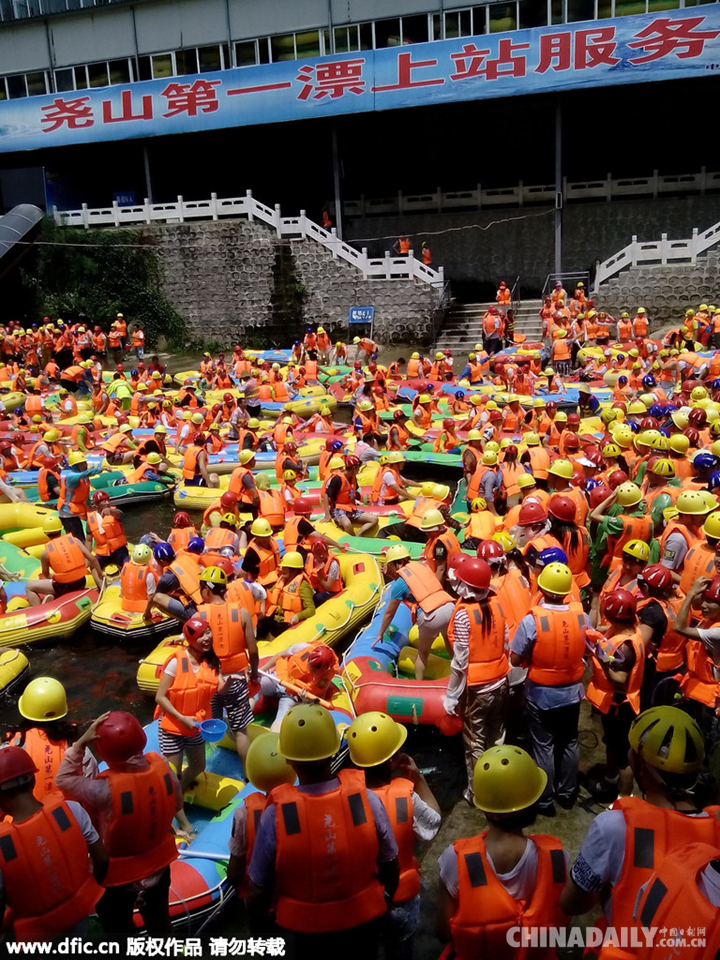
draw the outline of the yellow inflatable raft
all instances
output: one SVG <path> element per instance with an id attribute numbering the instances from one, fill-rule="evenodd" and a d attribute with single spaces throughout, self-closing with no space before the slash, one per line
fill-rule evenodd
<path id="1" fill-rule="evenodd" d="M 322 640 L 331 647 L 357 625 L 369 616 L 379 601 L 384 581 L 376 558 L 366 554 L 342 553 L 338 556 L 342 578 L 347 587 L 341 594 L 328 600 L 317 609 L 315 616 L 286 631 L 277 638 L 258 642 L 260 658 L 272 656 L 294 644 Z M 148 656 L 141 660 L 137 675 L 139 689 L 148 694 L 155 696 L 163 668 L 169 657 L 176 650 L 179 639 L 178 635 L 164 639 Z"/>
<path id="2" fill-rule="evenodd" d="M 99 632 L 119 638 L 143 639 L 159 636 L 177 627 L 178 621 L 156 610 L 153 611 L 153 620 L 149 622 L 143 619 L 142 612 L 127 612 L 122 609 L 119 583 L 107 586 L 100 600 L 92 612 L 91 621 L 93 628 Z"/>
<path id="3" fill-rule="evenodd" d="M 29 659 L 19 650 L 15 649 L 0 650 L 0 693 L 7 694 L 26 679 L 30 671 Z"/>
<path id="4" fill-rule="evenodd" d="M 42 527 L 44 520 L 48 517 L 57 515 L 57 511 L 37 504 L 22 502 L 0 503 L 0 534 L 16 531 L 23 531 L 29 528 Z"/>

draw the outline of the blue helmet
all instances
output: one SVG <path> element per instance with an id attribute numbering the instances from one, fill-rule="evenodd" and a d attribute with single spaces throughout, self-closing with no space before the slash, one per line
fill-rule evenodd
<path id="1" fill-rule="evenodd" d="M 566 553 L 560 547 L 550 547 L 541 551 L 538 555 L 536 562 L 536 564 L 543 567 L 555 562 L 560 563 L 567 564 L 568 558 Z"/>
<path id="2" fill-rule="evenodd" d="M 131 369 L 131 375 L 132 377 L 136 377 L 140 374 L 139 373 L 137 369 L 133 369 L 132 371 Z"/>
<path id="3" fill-rule="evenodd" d="M 342 441 L 336 439 L 331 442 L 331 452 L 335 452 L 342 449 L 343 445 Z"/>
<path id="4" fill-rule="evenodd" d="M 460 390 L 457 390 L 454 395 L 457 400 L 463 400 L 465 395 L 464 391 Z"/>
<path id="5" fill-rule="evenodd" d="M 669 415 L 678 409 L 676 405 L 672 404 L 666 404 L 662 409 L 662 413 L 665 417 Z"/>
<path id="6" fill-rule="evenodd" d="M 651 374 L 646 374 L 642 379 L 642 385 L 645 387 L 652 387 L 656 386 L 656 382 L 655 377 Z"/>
<path id="7" fill-rule="evenodd" d="M 716 470 L 711 473 L 708 478 L 708 489 L 712 491 L 720 487 L 720 471 Z"/>
<path id="8" fill-rule="evenodd" d="M 720 379 L 714 379 L 711 383 L 711 388 L 714 389 L 720 389 Z"/>
<path id="9" fill-rule="evenodd" d="M 616 359 L 618 362 L 622 362 L 626 359 L 624 354 L 621 354 L 621 353 L 617 355 Z"/>
<path id="10" fill-rule="evenodd" d="M 694 468 L 701 470 L 710 470 L 717 465 L 717 459 L 712 453 L 702 452 L 696 455 L 692 462 Z"/>
<path id="11" fill-rule="evenodd" d="M 155 560 L 162 561 L 171 561 L 175 559 L 175 551 L 169 542 L 160 542 L 155 545 L 153 551 L 153 556 Z"/>
<path id="12" fill-rule="evenodd" d="M 630 420 L 624 422 L 629 426 L 633 433 L 639 432 L 639 425 L 636 421 Z"/>
<path id="13" fill-rule="evenodd" d="M 623 375 L 622 375 L 618 377 L 618 381 L 617 382 L 622 385 L 627 384 L 628 380 L 627 376 Z"/>
<path id="14" fill-rule="evenodd" d="M 189 553 L 202 554 L 205 548 L 205 542 L 203 538 L 199 536 L 195 536 L 190 539 L 186 548 Z"/>
<path id="15" fill-rule="evenodd" d="M 663 414 L 663 408 L 658 404 L 652 404 L 648 409 L 648 415 L 657 418 L 661 417 Z"/>
<path id="16" fill-rule="evenodd" d="M 661 427 L 660 429 L 659 427 L 659 433 L 663 436 L 669 438 L 671 434 L 669 428 L 665 427 Z"/>
<path id="17" fill-rule="evenodd" d="M 595 478 L 590 478 L 585 481 L 584 486 L 585 493 L 589 493 L 598 486 L 602 485 L 602 481 Z M 553 549 L 552 547 L 548 549 Z"/>
<path id="18" fill-rule="evenodd" d="M 13 411 L 13 415 L 18 417 L 22 416 L 24 412 L 22 407 L 16 407 Z"/>

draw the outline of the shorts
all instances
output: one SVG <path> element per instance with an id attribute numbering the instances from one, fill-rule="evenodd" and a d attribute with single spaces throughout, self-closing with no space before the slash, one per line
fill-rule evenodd
<path id="1" fill-rule="evenodd" d="M 76 537 L 79 541 L 84 543 L 85 539 L 85 533 L 82 521 L 80 517 L 76 515 L 73 515 L 69 517 L 60 517 L 61 522 L 64 529 L 67 534 L 71 534 Z"/>
<path id="2" fill-rule="evenodd" d="M 343 517 L 344 517 L 353 522 L 358 520 L 362 513 L 358 510 L 348 511 L 337 508 L 331 508 L 331 515 L 334 520 L 341 521 Z"/>
<path id="3" fill-rule="evenodd" d="M 168 756 L 173 754 L 180 753 L 186 748 L 204 746 L 204 741 L 200 732 L 193 736 L 189 735 L 175 734 L 166 731 L 160 726 L 158 729 L 158 740 L 160 749 L 163 755 Z"/>
<path id="4" fill-rule="evenodd" d="M 205 480 L 201 475 L 197 475 L 191 479 L 184 479 L 184 486 L 205 486 Z"/>
<path id="5" fill-rule="evenodd" d="M 634 711 L 628 701 L 618 704 L 611 704 L 607 714 L 602 714 L 601 719 L 603 730 L 603 740 L 606 746 L 608 754 L 619 769 L 625 769 L 628 765 L 628 755 L 630 747 L 628 736 L 630 728 L 636 716 Z"/>
<path id="6" fill-rule="evenodd" d="M 85 576 L 77 580 L 67 583 L 61 583 L 55 580 L 52 581 L 53 587 L 53 592 L 55 597 L 59 597 L 77 591 L 86 589 L 86 583 Z"/>
<path id="7" fill-rule="evenodd" d="M 129 559 L 129 554 L 127 545 L 123 545 L 106 556 L 96 555 L 98 562 L 103 570 L 108 566 L 112 564 L 116 565 L 120 569 Z"/>
<path id="8" fill-rule="evenodd" d="M 184 621 L 189 619 L 196 613 L 196 608 L 194 604 L 184 605 L 179 599 L 171 597 L 168 601 L 168 613 L 177 618 Z"/>
<path id="9" fill-rule="evenodd" d="M 248 725 L 253 722 L 254 716 L 250 702 L 247 679 L 243 677 L 233 677 L 228 683 L 223 694 L 215 694 L 211 702 L 213 718 L 222 718 L 224 708 L 228 721 L 233 733 L 244 733 Z"/>
<path id="10" fill-rule="evenodd" d="M 260 418 L 262 409 L 261 404 L 254 404 L 246 403 L 246 411 L 250 418 Z"/>

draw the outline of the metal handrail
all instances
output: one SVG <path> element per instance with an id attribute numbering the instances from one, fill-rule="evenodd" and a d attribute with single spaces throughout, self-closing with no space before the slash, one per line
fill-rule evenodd
<path id="1" fill-rule="evenodd" d="M 560 280 L 564 286 L 566 281 L 569 281 L 574 291 L 574 285 L 581 281 L 585 284 L 587 288 L 589 282 L 590 274 L 588 270 L 577 270 L 575 271 L 564 271 L 561 273 L 552 273 L 547 275 L 541 294 L 544 297 L 547 293 L 551 285 Z"/>
<path id="2" fill-rule="evenodd" d="M 511 289 L 511 307 L 513 311 L 513 315 L 516 316 L 522 301 L 520 293 L 520 276 L 518 276 L 515 281 Z"/>

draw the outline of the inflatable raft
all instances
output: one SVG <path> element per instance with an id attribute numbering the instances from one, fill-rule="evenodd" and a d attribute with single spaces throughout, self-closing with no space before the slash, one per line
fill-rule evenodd
<path id="1" fill-rule="evenodd" d="M 396 675 L 398 663 L 409 672 L 412 668 L 415 652 L 409 645 L 409 637 L 412 626 L 412 613 L 405 603 L 400 604 L 386 633 L 382 638 L 378 638 L 383 611 L 388 601 L 390 585 L 388 585 L 369 625 L 358 634 L 345 656 L 342 676 L 356 712 L 383 711 L 399 722 L 434 725 L 447 735 L 459 732 L 462 723 L 456 718 L 449 718 L 442 706 L 448 682 L 450 662 L 430 653 L 426 675 L 440 674 L 436 679 L 417 680 Z"/>
<path id="2" fill-rule="evenodd" d="M 0 694 L 8 694 L 27 680 L 30 672 L 30 665 L 28 659 L 19 649 L 5 649 L 0 652 Z"/>
<path id="3" fill-rule="evenodd" d="M 91 622 L 94 629 L 99 632 L 120 639 L 128 638 L 132 640 L 147 639 L 160 636 L 177 629 L 178 621 L 154 609 L 152 622 L 145 621 L 141 612 L 128 612 L 123 610 L 121 606 L 120 588 L 118 584 L 112 584 L 106 588 L 100 600 L 92 611 Z"/>
<path id="4" fill-rule="evenodd" d="M 90 620 L 92 609 L 98 598 L 98 591 L 94 587 L 71 593 L 61 597 L 52 599 L 33 607 L 18 609 L 0 616 L 0 647 L 11 647 L 28 644 L 33 642 L 70 636 L 81 626 Z"/>
<path id="5" fill-rule="evenodd" d="M 321 640 L 330 646 L 334 645 L 372 612 L 380 598 L 383 581 L 381 571 L 376 559 L 368 554 L 338 554 L 341 573 L 346 589 L 317 608 L 316 615 L 283 632 L 278 638 L 257 642 L 261 658 L 272 656 L 293 644 Z M 155 696 L 164 664 L 176 647 L 177 635 L 166 638 L 149 654 L 140 663 L 137 675 L 138 687 L 145 693 Z"/>

